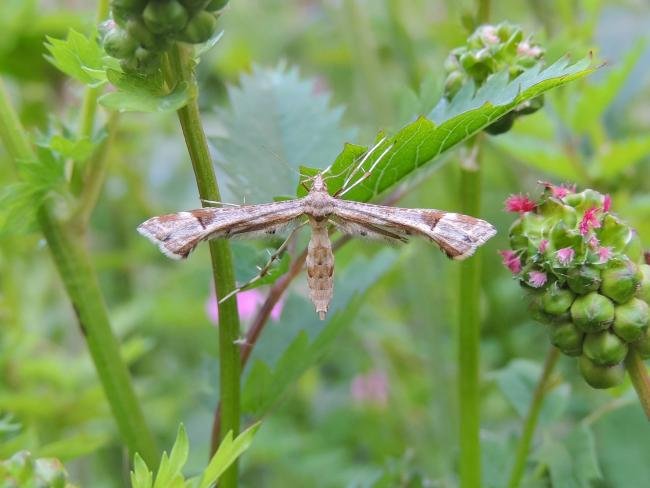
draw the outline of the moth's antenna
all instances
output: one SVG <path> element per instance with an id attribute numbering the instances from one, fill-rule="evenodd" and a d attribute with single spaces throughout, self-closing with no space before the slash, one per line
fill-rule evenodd
<path id="1" fill-rule="evenodd" d="M 370 176 L 376 167 L 386 154 L 393 148 L 394 144 L 390 144 L 374 162 L 371 166 L 368 171 L 367 171 L 357 180 L 353 183 L 350 187 L 346 188 L 340 193 L 336 196 L 342 196 L 344 195 L 364 181 Z"/>

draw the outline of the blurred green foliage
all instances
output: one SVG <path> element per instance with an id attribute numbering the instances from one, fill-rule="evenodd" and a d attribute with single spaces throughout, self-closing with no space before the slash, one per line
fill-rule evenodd
<path id="1" fill-rule="evenodd" d="M 322 325 L 313 314 L 302 277 L 289 289 L 280 321 L 268 324 L 243 375 L 245 419 L 263 411 L 264 421 L 242 462 L 242 486 L 456 486 L 458 460 L 455 343 L 457 268 L 427 244 L 415 242 L 398 251 L 354 240 L 337 252 L 337 280 L 331 320 Z M 233 0 L 218 21 L 224 35 L 199 63 L 200 101 L 228 202 L 259 202 L 295 192 L 300 165 L 322 168 L 334 160 L 344 141 L 372 145 L 377 132 L 393 133 L 420 114 L 430 114 L 443 91 L 445 56 L 468 37 L 473 1 L 273 1 Z M 593 75 L 546 94 L 545 108 L 518 120 L 510 133 L 487 139 L 483 156 L 483 217 L 495 224 L 500 234 L 483 248 L 482 411 L 483 475 L 485 486 L 504 486 L 547 344 L 545 329 L 530 318 L 517 285 L 495 251 L 506 248 L 511 217 L 502 212 L 504 198 L 511 193 L 535 193 L 540 179 L 590 186 L 612 195 L 618 213 L 636 227 L 646 247 L 650 236 L 650 116 L 650 55 L 641 26 L 650 24 L 650 9 L 642 3 L 600 0 L 493 2 L 492 20 L 523 24 L 545 48 L 551 63 L 569 51 L 577 56 L 592 50 L 608 63 Z M 83 158 L 104 139 L 100 129 L 89 139 L 77 138 L 73 130 L 81 105 L 82 85 L 63 76 L 46 60 L 76 36 L 70 28 L 92 40 L 94 5 L 60 1 L 46 2 L 9 0 L 0 5 L 0 69 L 23 121 L 41 144 L 38 162 L 22 161 L 18 171 L 35 186 L 19 187 L 4 147 L 0 147 L 0 225 L 23 231 L 2 234 L 0 247 L 0 460 L 27 448 L 35 458 L 54 457 L 64 461 L 70 481 L 78 486 L 117 487 L 129 483 L 129 465 L 72 311 L 42 240 L 29 224 L 29 210 L 66 175 L 67 162 Z M 172 445 L 178 424 L 184 422 L 191 446 L 184 472 L 191 476 L 205 469 L 212 418 L 217 399 L 217 333 L 205 309 L 211 290 L 206 248 L 181 265 L 167 260 L 134 232 L 138 223 L 155 214 L 199 206 L 182 137 L 170 113 L 187 96 L 179 86 L 172 100 L 120 99 L 120 91 L 105 96 L 103 104 L 149 111 L 122 115 L 107 155 L 110 170 L 87 237 L 112 319 L 148 421 L 163 445 Z M 606 393 L 593 391 L 580 380 L 574 362 L 562 359 L 543 407 L 524 486 L 643 486 L 650 477 L 643 453 L 650 448 L 649 431 L 629 382 Z M 400 205 L 458 210 L 458 156 L 446 156 L 417 173 Z M 117 75 L 98 71 L 97 54 L 90 45 L 87 56 L 59 68 L 83 82 L 100 83 Z M 240 280 L 251 276 L 251 248 L 258 250 L 257 265 L 265 263 L 264 244 L 246 244 L 234 255 L 244 256 Z"/>

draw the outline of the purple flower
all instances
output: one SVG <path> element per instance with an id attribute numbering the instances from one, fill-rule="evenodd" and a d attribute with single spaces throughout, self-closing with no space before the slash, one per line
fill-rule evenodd
<path id="1" fill-rule="evenodd" d="M 575 255 L 575 250 L 569 247 L 564 247 L 566 248 L 559 249 L 556 253 L 557 258 L 559 263 L 563 265 L 568 265 L 573 259 Z"/>
<path id="2" fill-rule="evenodd" d="M 537 270 L 529 271 L 529 283 L 532 287 L 537 288 L 544 286 L 547 281 L 547 277 L 546 273 Z"/>
<path id="3" fill-rule="evenodd" d="M 236 297 L 239 316 L 243 320 L 251 320 L 264 302 L 266 297 L 257 289 L 252 289 L 238 293 Z M 219 319 L 216 295 L 212 292 L 206 303 L 206 312 L 211 322 L 218 325 Z M 282 299 L 276 303 L 271 312 L 270 317 L 275 321 L 279 320 L 284 304 Z"/>
<path id="4" fill-rule="evenodd" d="M 514 274 L 518 274 L 521 270 L 521 260 L 519 256 L 515 252 L 511 250 L 503 250 L 499 251 L 500 256 L 501 254 L 503 264 Z"/>
<path id="5" fill-rule="evenodd" d="M 383 372 L 374 370 L 365 374 L 361 374 L 354 377 L 350 385 L 350 393 L 355 403 L 364 404 L 373 404 L 379 407 L 386 407 L 388 402 L 389 385 L 387 375 Z"/>

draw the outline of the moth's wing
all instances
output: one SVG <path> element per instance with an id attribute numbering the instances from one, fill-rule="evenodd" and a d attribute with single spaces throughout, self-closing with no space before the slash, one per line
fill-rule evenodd
<path id="1" fill-rule="evenodd" d="M 433 209 L 412 209 L 375 205 L 343 200 L 336 200 L 336 215 L 337 219 L 355 227 L 373 227 L 381 230 L 384 234 L 391 233 L 398 236 L 399 240 L 404 240 L 411 235 L 419 235 L 434 241 L 448 257 L 461 260 L 471 256 L 478 247 L 483 244 L 497 232 L 489 222 L 463 214 L 451 213 Z"/>
<path id="2" fill-rule="evenodd" d="M 208 239 L 242 237 L 254 238 L 273 235 L 296 221 L 303 213 L 302 199 L 264 204 L 216 208 L 210 207 L 153 217 L 139 225 L 137 230 L 156 244 L 165 255 L 173 259 L 185 259 L 200 242 Z"/>
<path id="3" fill-rule="evenodd" d="M 407 242 L 407 235 L 397 229 L 393 230 L 389 229 L 385 226 L 373 224 L 368 222 L 352 221 L 344 218 L 336 217 L 331 217 L 330 220 L 341 233 L 376 240 L 380 240 L 395 245 Z"/>

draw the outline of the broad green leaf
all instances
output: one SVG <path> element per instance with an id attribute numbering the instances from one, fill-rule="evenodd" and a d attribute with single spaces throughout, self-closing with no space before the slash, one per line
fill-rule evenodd
<path id="1" fill-rule="evenodd" d="M 178 483 L 177 479 L 183 480 L 181 472 L 187 460 L 189 448 L 188 438 L 183 424 L 180 424 L 178 431 L 176 440 L 173 446 L 169 458 L 164 452 L 162 459 L 155 481 L 154 488 L 164 488 L 172 486 L 174 483 Z"/>
<path id="2" fill-rule="evenodd" d="M 46 58 L 60 70 L 69 76 L 85 84 L 92 86 L 99 86 L 105 82 L 103 58 L 105 55 L 103 50 L 96 40 L 95 36 L 87 37 L 71 28 L 68 33 L 68 37 L 64 40 L 55 39 L 48 36 L 45 46 L 50 53 Z"/>
<path id="3" fill-rule="evenodd" d="M 525 418 L 529 410 L 534 392 L 542 371 L 538 363 L 526 360 L 517 359 L 512 361 L 504 368 L 495 373 L 495 379 L 502 392 L 521 418 Z M 546 393 L 540 413 L 539 422 L 543 424 L 548 424 L 561 417 L 568 405 L 570 390 L 569 385 L 565 383 Z"/>
<path id="4" fill-rule="evenodd" d="M 257 422 L 240 434 L 233 440 L 232 430 L 228 432 L 221 442 L 217 451 L 212 458 L 202 476 L 199 488 L 210 488 L 219 478 L 228 467 L 251 445 L 253 438 L 260 426 L 262 422 Z"/>
<path id="5" fill-rule="evenodd" d="M 228 176 L 227 187 L 231 198 L 252 203 L 271 201 L 275 196 L 293 194 L 298 177 L 298 167 L 303 164 L 323 169 L 334 157 L 343 143 L 353 137 L 356 131 L 342 128 L 341 118 L 344 109 L 330 107 L 330 95 L 319 88 L 316 80 L 301 78 L 296 68 L 287 68 L 282 64 L 273 69 L 254 68 L 251 74 L 242 76 L 239 87 L 229 87 L 230 108 L 219 114 L 219 118 L 223 125 L 224 134 L 209 138 L 217 149 L 216 162 Z"/>
<path id="6" fill-rule="evenodd" d="M 443 101 L 429 114 L 429 118 L 421 117 L 393 135 L 380 140 L 374 147 L 371 154 L 366 158 L 362 168 L 349 180 L 348 187 L 359 181 L 364 180 L 344 195 L 346 199 L 366 201 L 383 192 L 423 165 L 477 133 L 522 103 L 569 82 L 585 76 L 594 71 L 588 58 L 570 66 L 567 59 L 563 58 L 542 71 L 537 67 L 531 68 L 512 81 L 508 82 L 507 73 L 498 74 L 490 78 L 478 91 L 474 92 L 469 85 L 458 93 L 450 103 Z M 334 164 L 326 173 L 329 192 L 336 192 L 359 164 L 361 158 L 351 161 L 347 158 L 339 158 L 339 164 Z"/>
<path id="7" fill-rule="evenodd" d="M 279 398 L 288 387 L 321 358 L 335 338 L 351 323 L 363 302 L 364 293 L 389 269 L 397 256 L 393 249 L 385 249 L 369 260 L 359 257 L 344 268 L 335 285 L 337 292 L 330 311 L 331 316 L 311 342 L 305 328 L 301 330 L 272 367 L 260 360 L 255 361 L 244 385 L 242 396 L 242 411 L 258 416 L 264 414 Z"/>
<path id="8" fill-rule="evenodd" d="M 162 80 L 156 76 L 146 76 L 122 73 L 112 70 L 107 70 L 107 76 L 109 80 L 118 90 L 104 95 L 99 98 L 99 103 L 107 108 L 119 111 L 164 112 L 175 111 L 183 107 L 191 96 L 189 85 L 185 82 L 181 82 L 168 93 L 164 93 L 162 89 Z"/>
<path id="9" fill-rule="evenodd" d="M 623 85 L 629 76 L 632 70 L 645 50 L 647 43 L 644 41 L 639 41 L 633 49 L 627 53 L 621 65 L 605 71 L 607 74 L 603 82 L 596 84 L 590 84 L 584 87 L 580 91 L 580 97 L 575 105 L 573 113 L 573 126 L 576 131 L 585 131 L 595 123 L 599 123 L 608 107 L 619 93 Z"/>
<path id="10" fill-rule="evenodd" d="M 648 454 L 650 447 L 650 428 L 648 421 L 639 405 L 637 404 L 615 410 L 600 418 L 593 426 L 596 439 L 598 454 L 606 482 L 606 486 L 617 487 L 638 487 L 647 486 L 650 475 L 650 463 L 648 463 Z"/>
<path id="11" fill-rule="evenodd" d="M 622 171 L 634 165 L 650 155 L 650 136 L 641 136 L 637 137 L 614 141 L 604 145 L 600 153 L 597 155 L 594 168 L 594 173 L 604 178 L 610 178 L 615 176 Z"/>
<path id="12" fill-rule="evenodd" d="M 540 463 L 547 466 L 550 474 L 551 486 L 566 488 L 591 488 L 594 481 L 602 477 L 596 454 L 593 432 L 587 426 L 578 426 L 561 441 L 553 440 L 548 440 L 543 444 L 537 457 Z"/>
<path id="13" fill-rule="evenodd" d="M 134 465 L 133 469 L 130 474 L 132 488 L 151 488 L 153 483 L 152 473 L 149 469 L 144 461 L 137 452 L 134 457 Z"/>
<path id="14" fill-rule="evenodd" d="M 494 138 L 490 142 L 508 153 L 517 161 L 562 180 L 575 181 L 581 179 L 573 164 L 565 152 L 557 145 L 556 141 L 539 139 L 522 135 L 518 133 L 513 133 Z"/>

